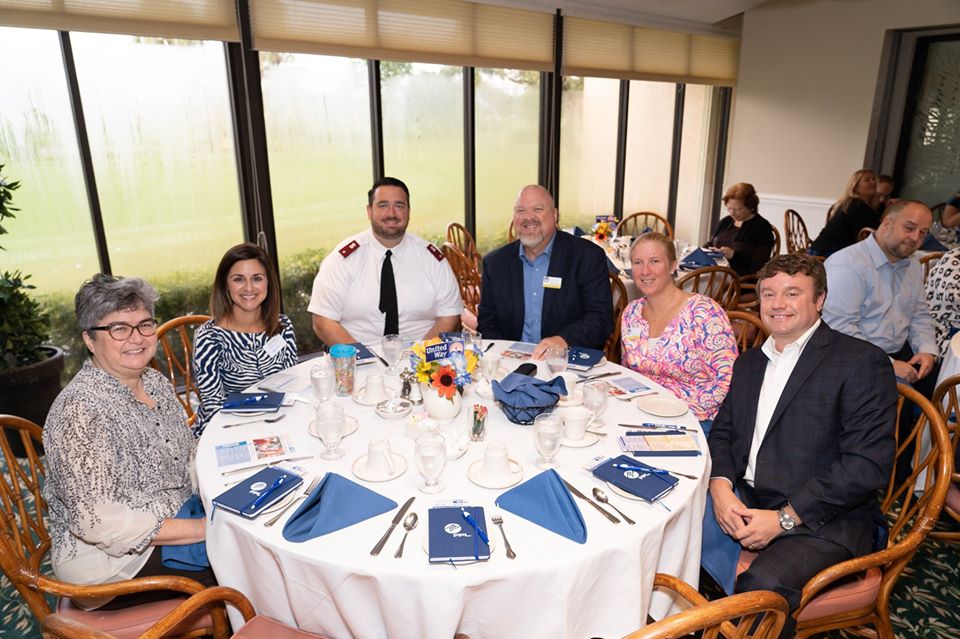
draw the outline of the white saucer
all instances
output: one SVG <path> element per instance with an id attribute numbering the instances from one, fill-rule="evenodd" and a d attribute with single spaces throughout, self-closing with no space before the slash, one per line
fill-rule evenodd
<path id="1" fill-rule="evenodd" d="M 286 496 L 276 503 L 260 512 L 260 515 L 264 515 L 274 513 L 280 510 L 302 494 L 299 490 L 293 490 Z"/>
<path id="2" fill-rule="evenodd" d="M 578 406 L 582 404 L 582 391 L 575 390 L 572 395 L 560 396 L 558 403 L 558 407 L 567 407 Z"/>
<path id="3" fill-rule="evenodd" d="M 452 452 L 447 451 L 447 460 L 450 461 L 459 459 L 464 456 L 469 448 L 469 441 L 462 446 L 462 447 L 457 449 Z"/>
<path id="4" fill-rule="evenodd" d="M 635 399 L 636 406 L 641 410 L 652 415 L 660 417 L 676 417 L 684 415 L 688 410 L 688 405 L 681 400 L 671 395 L 663 394 L 642 396 Z"/>
<path id="5" fill-rule="evenodd" d="M 369 406 L 373 406 L 380 401 L 385 401 L 381 400 L 373 401 L 366 398 L 366 386 L 356 389 L 352 396 L 353 401 L 361 405 Z M 388 399 L 395 397 L 396 394 L 394 390 L 387 388 L 386 393 Z"/>
<path id="6" fill-rule="evenodd" d="M 402 419 L 411 412 L 413 405 L 409 400 L 403 399 L 387 399 L 376 404 L 375 411 L 381 418 L 388 420 Z"/>
<path id="7" fill-rule="evenodd" d="M 594 433 L 586 432 L 581 440 L 572 440 L 568 439 L 564 436 L 561 442 L 562 447 L 581 448 L 592 446 L 600 440 L 601 436 Z"/>
<path id="8" fill-rule="evenodd" d="M 479 459 L 469 465 L 467 472 L 468 479 L 475 484 L 481 487 L 492 489 L 502 489 L 515 485 L 520 482 L 523 477 L 523 471 L 520 463 L 512 459 L 508 459 L 511 474 L 497 481 L 491 481 L 484 479 L 480 473 L 484 459 Z"/>
<path id="9" fill-rule="evenodd" d="M 357 458 L 352 464 L 351 471 L 355 476 L 364 481 L 373 482 L 383 482 L 395 479 L 403 474 L 407 469 L 407 461 L 403 456 L 393 451 L 391 454 L 394 464 L 394 473 L 383 477 L 378 477 L 367 475 L 365 471 L 366 462 L 368 455 L 365 454 Z"/>
<path id="10" fill-rule="evenodd" d="M 345 419 L 345 428 L 342 437 L 346 437 L 356 432 L 359 426 L 356 418 L 346 414 Z M 311 420 L 308 426 L 308 432 L 313 436 L 319 439 L 320 437 L 316 430 L 315 420 Z"/>

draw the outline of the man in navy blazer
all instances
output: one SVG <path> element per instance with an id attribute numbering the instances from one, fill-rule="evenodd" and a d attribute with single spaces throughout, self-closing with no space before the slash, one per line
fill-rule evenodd
<path id="1" fill-rule="evenodd" d="M 521 341 L 537 344 L 532 357 L 541 359 L 548 348 L 581 346 L 602 349 L 613 328 L 612 299 L 605 253 L 598 245 L 557 230 L 558 214 L 552 195 L 542 186 L 528 185 L 520 191 L 514 207 L 513 228 L 518 239 L 490 253 L 484 258 L 481 297 L 478 313 L 478 329 L 485 338 Z"/>
<path id="2" fill-rule="evenodd" d="M 704 519 L 703 565 L 723 586 L 732 575 L 716 574 L 718 564 L 711 561 L 719 543 L 731 542 L 735 559 L 741 548 L 759 552 L 749 569 L 736 578 L 736 591 L 772 590 L 784 596 L 794 611 L 798 606 L 803 585 L 820 570 L 844 560 L 872 552 L 882 521 L 876 494 L 887 483 L 893 467 L 895 411 L 898 394 L 892 365 L 882 349 L 833 330 L 819 318 L 826 295 L 826 275 L 821 262 L 804 255 L 781 255 L 769 261 L 758 274 L 761 317 L 771 336 L 764 345 L 743 354 L 735 363 L 730 390 L 715 419 L 709 438 L 712 465 L 710 495 L 714 519 Z M 793 636 L 794 620 L 790 618 L 782 636 Z"/>

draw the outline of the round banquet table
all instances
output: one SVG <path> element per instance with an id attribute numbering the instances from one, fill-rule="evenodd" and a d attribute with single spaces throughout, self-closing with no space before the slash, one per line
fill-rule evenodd
<path id="1" fill-rule="evenodd" d="M 215 446 L 270 434 L 288 433 L 298 451 L 315 457 L 292 462 L 316 474 L 334 471 L 401 504 L 416 495 L 410 511 L 420 514 L 420 525 L 410 533 L 402 559 L 392 557 L 404 532 L 399 525 L 378 557 L 369 553 L 389 525 L 397 509 L 332 533 L 297 544 L 282 538 L 283 525 L 296 508 L 291 508 L 274 527 L 263 526 L 269 515 L 251 521 L 221 510 L 207 528 L 207 552 L 220 584 L 237 588 L 251 600 L 258 613 L 333 639 L 396 637 L 451 639 L 456 632 L 467 633 L 472 639 L 522 637 L 620 637 L 644 625 L 648 613 L 657 619 L 668 613 L 673 603 L 664 593 L 651 593 L 655 572 L 672 574 L 695 586 L 698 582 L 702 523 L 710 462 L 702 433 L 698 433 L 703 456 L 642 458 L 653 465 L 697 476 L 698 480 L 684 478 L 658 503 L 649 504 L 620 497 L 604 486 L 612 503 L 638 523 L 614 525 L 583 500 L 575 499 L 587 528 L 587 541 L 582 546 L 502 509 L 503 527 L 518 557 L 509 561 L 498 529 L 490 523 L 496 498 L 508 489 L 485 489 L 468 479 L 467 466 L 482 457 L 487 443 L 501 442 L 522 466 L 524 481 L 538 474 L 531 427 L 511 424 L 493 400 L 482 399 L 468 386 L 458 420 L 468 421 L 474 402 L 489 407 L 486 440 L 470 444 L 462 458 L 448 461 L 442 477 L 447 486 L 440 494 L 426 495 L 416 489 L 422 481 L 414 460 L 414 440 L 406 438 L 404 420 L 383 420 L 373 409 L 341 396 L 335 400 L 359 421 L 359 430 L 342 441 L 345 456 L 332 462 L 319 458 L 323 445 L 308 432 L 314 406 L 303 401 L 280 409 L 287 417 L 274 424 L 258 422 L 225 430 L 221 425 L 246 419 L 236 415 L 216 415 L 206 428 L 197 448 L 197 474 L 205 508 L 238 475 L 224 479 L 216 465 Z M 456 498 L 484 507 L 493 547 L 489 561 L 468 565 L 430 565 L 423 547 L 429 506 Z M 583 466 L 596 455 L 620 455 L 616 437 L 627 430 L 616 424 L 657 420 L 700 429 L 690 411 L 678 418 L 657 418 L 641 411 L 634 403 L 611 398 L 602 416 L 608 435 L 589 448 L 562 447 L 555 458 L 560 475 L 586 494 L 601 484 Z M 351 473 L 352 462 L 366 453 L 369 439 L 383 435 L 407 462 L 407 472 L 392 481 L 377 483 L 362 481 Z M 384 372 L 380 362 L 358 367 L 358 386 L 372 372 Z M 608 363 L 590 370 L 590 374 L 627 369 Z M 290 370 L 307 379 L 310 361 Z M 511 370 L 521 362 L 503 358 L 502 369 Z M 388 389 L 400 386 L 397 376 L 386 376 Z M 552 378 L 540 361 L 538 378 Z M 666 391 L 635 373 L 629 372 L 662 393 Z M 508 343 L 496 341 L 493 352 L 503 350 Z M 313 402 L 311 390 L 302 395 Z"/>

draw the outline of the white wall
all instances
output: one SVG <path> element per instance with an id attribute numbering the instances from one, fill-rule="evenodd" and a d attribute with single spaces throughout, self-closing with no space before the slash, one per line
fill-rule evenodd
<path id="1" fill-rule="evenodd" d="M 850 174 L 863 166 L 872 109 L 877 86 L 883 40 L 886 30 L 954 24 L 960 24 L 960 0 L 774 0 L 744 14 L 742 47 L 737 87 L 734 94 L 734 107 L 725 186 L 741 181 L 751 182 L 760 194 L 768 194 L 779 203 L 796 198 L 800 203 L 818 199 L 831 201 L 839 196 Z M 782 222 L 782 209 L 763 213 L 772 222 Z M 808 226 L 821 227 L 825 210 L 815 219 L 806 216 Z"/>

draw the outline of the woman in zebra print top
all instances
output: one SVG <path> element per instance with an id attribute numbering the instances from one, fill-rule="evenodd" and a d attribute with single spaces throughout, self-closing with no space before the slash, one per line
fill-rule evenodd
<path id="1" fill-rule="evenodd" d="M 298 359 L 296 342 L 291 321 L 279 312 L 280 304 L 278 277 L 265 251 L 255 244 L 245 243 L 229 249 L 219 264 L 211 296 L 210 308 L 213 318 L 197 329 L 195 336 L 194 368 L 201 401 L 193 431 L 199 437 L 208 422 L 219 410 L 227 394 L 242 390 L 272 374 L 296 364 Z"/>

